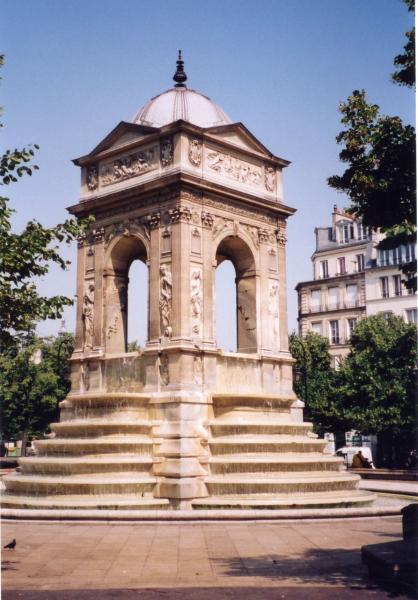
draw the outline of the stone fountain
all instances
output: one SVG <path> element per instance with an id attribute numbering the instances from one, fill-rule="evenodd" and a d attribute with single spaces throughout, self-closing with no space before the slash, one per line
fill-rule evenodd
<path id="1" fill-rule="evenodd" d="M 325 453 L 326 443 L 312 432 L 312 425 L 303 421 L 303 405 L 292 392 L 292 359 L 288 350 L 285 251 L 287 218 L 296 211 L 283 203 L 282 172 L 289 162 L 270 153 L 241 123 L 235 123 L 210 99 L 186 87 L 183 63 L 179 56 L 174 87 L 149 101 L 130 122 L 120 122 L 92 152 L 74 161 L 81 169 L 81 200 L 68 211 L 79 218 L 95 215 L 94 224 L 78 244 L 76 348 L 71 359 L 71 392 L 61 404 L 60 422 L 51 424 L 53 436 L 36 442 L 37 456 L 20 459 L 20 472 L 5 477 L 4 516 L 115 518 L 200 518 L 283 514 L 288 511 L 334 514 L 343 508 L 354 512 L 371 505 L 374 496 L 358 490 L 358 477 L 346 471 L 341 459 Z M 237 353 L 226 353 L 217 348 L 214 309 L 216 267 L 225 260 L 232 260 L 236 273 Z M 135 306 L 128 306 L 128 273 L 132 261 L 142 260 L 148 269 L 148 341 L 140 351 L 127 352 L 127 321 Z"/>

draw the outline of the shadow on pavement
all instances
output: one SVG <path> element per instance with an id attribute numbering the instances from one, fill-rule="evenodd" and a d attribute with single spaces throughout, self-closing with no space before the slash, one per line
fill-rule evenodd
<path id="1" fill-rule="evenodd" d="M 126 600 L 305 600 L 309 597 L 309 600 L 377 600 L 393 598 L 400 600 L 408 598 L 408 596 L 386 592 L 375 587 L 361 588 L 354 586 L 350 588 L 310 586 L 306 587 L 222 587 L 202 588 L 190 587 L 186 588 L 122 589 L 63 590 L 50 590 L 46 591 L 26 590 L 3 591 L 2 600 L 111 600 L 115 599 Z"/>

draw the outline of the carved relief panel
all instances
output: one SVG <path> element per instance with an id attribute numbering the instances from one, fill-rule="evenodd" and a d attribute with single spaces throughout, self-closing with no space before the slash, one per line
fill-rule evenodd
<path id="1" fill-rule="evenodd" d="M 269 280 L 269 288 L 268 309 L 270 324 L 271 340 L 273 349 L 277 349 L 279 346 L 279 283 L 275 280 Z"/>
<path id="2" fill-rule="evenodd" d="M 160 296 L 159 300 L 160 318 L 160 330 L 162 335 L 166 337 L 172 337 L 172 276 L 170 267 L 166 264 L 160 265 Z"/>
<path id="3" fill-rule="evenodd" d="M 103 186 L 114 184 L 135 177 L 137 177 L 158 168 L 158 160 L 157 145 L 149 148 L 115 159 L 104 162 L 101 166 L 100 171 L 100 184 Z"/>
<path id="4" fill-rule="evenodd" d="M 190 295 L 191 317 L 191 323 L 192 335 L 195 336 L 201 337 L 202 333 L 202 305 L 203 301 L 202 278 L 202 269 L 197 267 L 192 267 L 191 272 Z"/>

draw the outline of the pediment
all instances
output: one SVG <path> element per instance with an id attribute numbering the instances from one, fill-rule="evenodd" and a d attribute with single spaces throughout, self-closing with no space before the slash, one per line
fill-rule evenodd
<path id="1" fill-rule="evenodd" d="M 234 123 L 234 124 L 217 127 L 212 127 L 205 130 L 215 138 L 228 143 L 237 147 L 251 152 L 255 152 L 269 158 L 273 158 L 273 154 L 241 123 Z"/>
<path id="2" fill-rule="evenodd" d="M 124 146 L 133 142 L 141 140 L 150 135 L 155 133 L 158 129 L 126 122 L 122 121 L 86 156 L 73 160 L 75 164 L 80 165 L 86 158 L 90 159 L 105 151 Z"/>

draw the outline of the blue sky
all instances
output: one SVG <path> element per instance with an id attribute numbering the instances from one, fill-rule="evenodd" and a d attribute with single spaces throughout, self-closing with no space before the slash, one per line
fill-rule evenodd
<path id="1" fill-rule="evenodd" d="M 337 106 L 355 89 L 367 89 L 369 100 L 379 104 L 384 114 L 397 114 L 407 122 L 415 122 L 413 92 L 390 83 L 394 56 L 402 51 L 405 31 L 411 27 L 412 17 L 401 0 L 214 0 L 210 2 L 125 0 L 117 4 L 112 0 L 22 0 L 2 6 L 2 47 L 6 60 L 1 88 L 5 127 L 2 131 L 3 148 L 18 147 L 34 141 L 41 147 L 36 159 L 41 171 L 7 190 L 17 214 L 14 222 L 17 230 L 33 217 L 50 226 L 66 218 L 65 207 L 78 201 L 79 171 L 70 160 L 89 151 L 121 120 L 128 120 L 149 98 L 171 87 L 177 50 L 182 47 L 189 86 L 210 96 L 236 121 L 241 121 L 274 153 L 293 162 L 285 172 L 285 202 L 299 211 L 288 222 L 288 286 L 289 330 L 296 328 L 297 306 L 295 283 L 311 277 L 310 256 L 314 249 L 314 227 L 329 224 L 333 203 L 346 207 L 347 199 L 326 186 L 326 177 L 341 171 L 335 137 L 341 128 Z M 42 284 L 42 290 L 51 294 L 62 293 L 75 295 L 75 261 L 67 274 L 54 271 Z M 59 323 L 49 322 L 38 327 L 41 334 L 57 333 Z M 67 329 L 74 328 L 74 310 L 66 311 Z M 74 249 L 64 251 L 74 261 Z M 135 327 L 141 328 L 140 319 L 135 315 Z M 223 345 L 231 344 L 228 336 Z"/>

